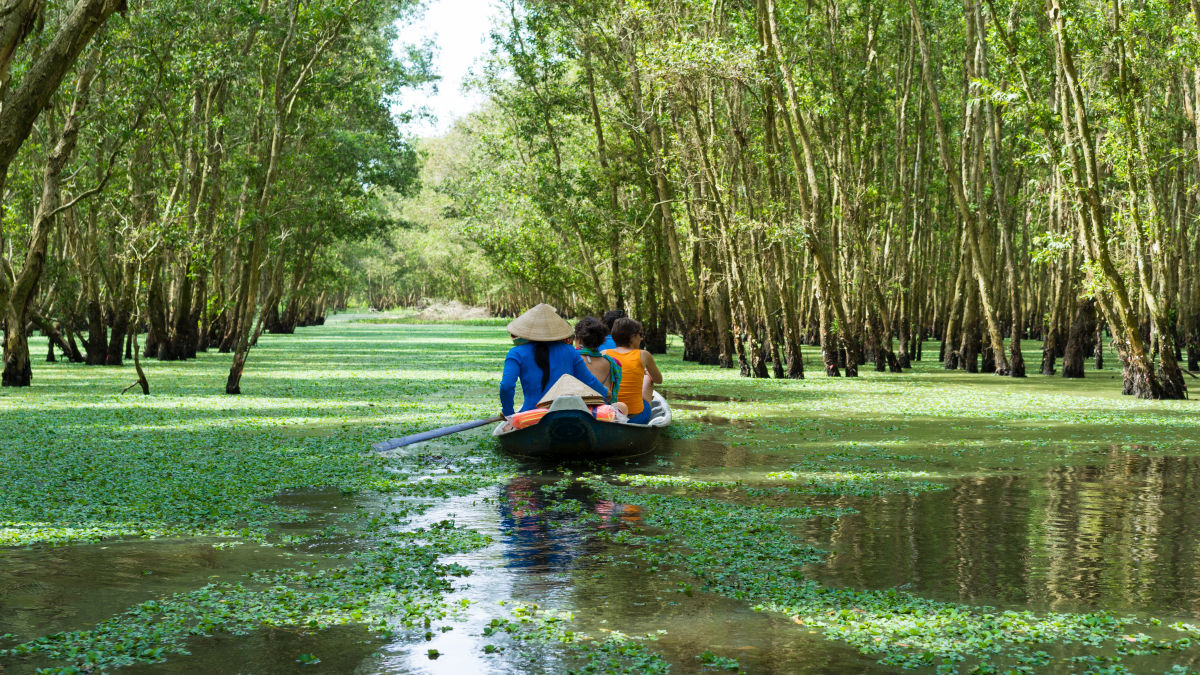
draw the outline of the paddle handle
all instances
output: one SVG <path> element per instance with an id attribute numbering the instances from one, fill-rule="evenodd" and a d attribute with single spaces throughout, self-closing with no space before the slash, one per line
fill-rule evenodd
<path id="1" fill-rule="evenodd" d="M 403 437 L 386 440 L 372 445 L 373 449 L 379 452 L 384 452 L 416 443 L 433 439 L 505 420 L 503 415 L 493 417 L 471 421 Z"/>

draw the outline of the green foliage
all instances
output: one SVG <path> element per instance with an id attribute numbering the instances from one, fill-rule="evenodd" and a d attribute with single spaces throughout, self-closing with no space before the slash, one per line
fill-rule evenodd
<path id="1" fill-rule="evenodd" d="M 719 656 L 710 651 L 706 651 L 697 657 L 700 661 L 702 665 L 719 670 L 733 671 L 735 672 L 740 670 L 740 666 L 737 660 L 732 658 Z"/>
<path id="2" fill-rule="evenodd" d="M 458 130 L 443 138 L 421 140 L 418 151 L 423 155 L 422 180 L 419 191 L 404 195 L 392 192 L 380 200 L 389 226 L 367 239 L 345 243 L 339 252 L 345 271 L 345 281 L 374 308 L 383 309 L 415 305 L 427 299 L 454 299 L 472 305 L 482 305 L 501 294 L 506 285 L 475 240 L 461 232 L 452 212 L 452 202 L 441 190 L 445 181 L 468 160 L 463 155 L 465 145 Z"/>
<path id="3" fill-rule="evenodd" d="M 505 633 L 519 644 L 523 642 L 563 646 L 578 665 L 567 670 L 570 675 L 639 675 L 644 673 L 660 675 L 670 672 L 670 664 L 649 647 L 658 635 L 629 636 L 619 632 L 611 632 L 602 639 L 572 628 L 575 616 L 569 613 L 542 610 L 537 605 L 522 603 L 511 609 L 510 618 L 494 618 L 484 630 L 484 636 Z"/>
<path id="4" fill-rule="evenodd" d="M 3 267 L 19 272 L 30 245 L 28 230 L 43 201 L 43 167 L 61 132 L 67 111 L 83 101 L 70 93 L 77 83 L 91 81 L 90 95 L 81 109 L 77 151 L 69 156 L 57 202 L 72 205 L 54 223 L 56 245 L 49 248 L 43 280 L 30 308 L 73 333 L 87 329 L 89 360 L 100 365 L 114 358 L 101 353 L 111 328 L 119 344 L 121 327 L 133 322 L 155 327 L 149 357 L 159 353 L 159 342 L 172 343 L 163 358 L 186 355 L 199 345 L 202 326 L 212 341 L 250 337 L 255 325 L 241 325 L 246 285 L 263 283 L 261 320 L 270 330 L 291 330 L 300 322 L 318 322 L 328 306 L 338 306 L 349 293 L 350 280 L 337 253 L 341 246 L 382 236 L 395 221 L 388 199 L 416 194 L 420 161 L 413 141 L 403 135 L 392 109 L 396 93 L 431 80 L 428 52 L 416 47 L 393 52 L 397 23 L 412 16 L 419 4 L 411 0 L 337 1 L 312 4 L 172 0 L 168 2 L 136 2 L 106 23 L 40 119 L 3 185 Z M 66 13 L 47 10 L 39 20 L 39 37 L 54 34 Z M 17 73 L 37 51 L 21 50 Z"/>

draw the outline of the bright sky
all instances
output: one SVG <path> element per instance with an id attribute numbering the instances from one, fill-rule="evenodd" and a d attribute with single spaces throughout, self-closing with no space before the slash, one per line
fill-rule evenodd
<path id="1" fill-rule="evenodd" d="M 400 104 L 402 108 L 427 107 L 437 120 L 421 120 L 409 126 L 409 131 L 419 136 L 437 136 L 448 130 L 455 120 L 475 110 L 482 104 L 484 97 L 477 92 L 463 92 L 463 82 L 472 66 L 485 55 L 493 18 L 499 15 L 500 9 L 490 0 L 426 0 L 427 9 L 422 19 L 408 26 L 401 26 L 398 43 L 420 43 L 430 39 L 435 43 L 434 67 L 441 80 L 434 86 L 410 92 L 401 97 Z"/>

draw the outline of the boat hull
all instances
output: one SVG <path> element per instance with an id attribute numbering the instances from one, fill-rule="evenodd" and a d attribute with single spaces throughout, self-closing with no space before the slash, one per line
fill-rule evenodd
<path id="1" fill-rule="evenodd" d="M 557 410 L 547 413 L 537 424 L 523 429 L 505 430 L 502 423 L 493 433 L 505 453 L 533 459 L 563 461 L 580 461 L 613 459 L 637 456 L 650 452 L 654 447 L 661 430 L 670 420 L 670 413 L 665 401 L 656 394 L 655 410 L 659 413 L 659 418 L 645 425 L 598 421 L 589 412 L 571 409 Z"/>

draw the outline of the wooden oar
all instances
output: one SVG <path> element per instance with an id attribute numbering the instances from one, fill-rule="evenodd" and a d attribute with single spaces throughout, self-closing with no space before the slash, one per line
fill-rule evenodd
<path id="1" fill-rule="evenodd" d="M 484 419 L 476 420 L 442 428 L 380 442 L 372 445 L 373 449 L 379 452 L 384 452 L 416 443 L 426 441 L 493 423 L 499 422 L 505 419 L 502 415 Z"/>

